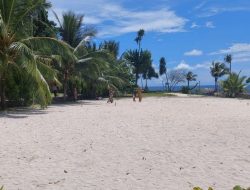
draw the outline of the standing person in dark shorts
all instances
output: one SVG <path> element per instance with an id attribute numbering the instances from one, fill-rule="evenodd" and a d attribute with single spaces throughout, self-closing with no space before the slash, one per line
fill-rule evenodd
<path id="1" fill-rule="evenodd" d="M 54 94 L 54 97 L 57 97 L 58 88 L 56 84 L 55 83 L 52 87 L 52 90 Z"/>

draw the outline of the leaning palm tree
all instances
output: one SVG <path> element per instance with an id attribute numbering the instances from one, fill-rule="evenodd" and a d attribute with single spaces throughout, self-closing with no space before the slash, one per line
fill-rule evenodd
<path id="1" fill-rule="evenodd" d="M 232 66 L 231 68 L 232 62 L 232 55 L 231 54 L 227 54 L 224 59 L 225 62 L 229 64 L 229 72 L 231 75 L 232 70 Z"/>
<path id="2" fill-rule="evenodd" d="M 188 89 L 190 89 L 190 81 L 196 81 L 197 74 L 196 76 L 196 74 L 192 74 L 194 73 L 190 71 L 190 73 L 189 71 L 186 75 L 186 79 L 188 83 Z"/>
<path id="3" fill-rule="evenodd" d="M 9 79 L 8 76 L 15 70 L 20 73 L 24 73 L 29 76 L 29 80 L 32 81 L 30 88 L 34 89 L 34 97 L 41 105 L 46 106 L 51 99 L 50 91 L 47 80 L 55 77 L 55 73 L 49 65 L 51 56 L 53 54 L 62 54 L 70 56 L 71 55 L 70 48 L 67 44 L 54 38 L 40 37 L 32 37 L 32 29 L 33 25 L 31 17 L 32 13 L 36 10 L 36 8 L 43 5 L 45 1 L 43 0 L 24 0 L 20 1 L 12 0 L 2 0 L 0 3 L 0 85 L 1 107 L 4 110 L 6 106 L 6 85 Z"/>
<path id="4" fill-rule="evenodd" d="M 224 63 L 217 62 L 213 62 L 211 68 L 210 66 L 210 71 L 211 75 L 215 78 L 215 92 L 219 91 L 218 90 L 218 79 L 226 74 L 228 74 L 229 70 L 228 69 L 225 65 Z"/>

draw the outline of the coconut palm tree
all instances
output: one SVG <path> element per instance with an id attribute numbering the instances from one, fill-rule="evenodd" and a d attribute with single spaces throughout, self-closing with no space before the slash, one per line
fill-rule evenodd
<path id="1" fill-rule="evenodd" d="M 88 28 L 88 27 L 83 28 L 83 20 L 84 16 L 82 15 L 76 15 L 74 12 L 70 11 L 63 14 L 63 16 L 62 23 L 55 12 L 54 14 L 59 24 L 59 29 L 60 35 L 63 41 L 64 41 L 74 48 L 73 52 L 74 54 L 78 53 L 78 50 L 84 46 L 87 41 L 88 41 L 89 37 L 91 37 L 95 36 L 96 32 L 96 30 L 92 28 Z M 75 60 L 62 59 L 63 81 L 64 96 L 64 100 L 66 100 L 67 96 L 68 86 L 68 81 L 74 69 L 75 64 Z M 86 58 L 86 55 L 83 56 Z M 81 50 L 83 53 L 82 48 Z"/>
<path id="2" fill-rule="evenodd" d="M 138 45 L 138 50 L 140 53 L 141 49 L 141 42 L 145 34 L 145 31 L 142 29 L 140 29 L 137 33 L 137 38 L 136 36 L 135 40 Z"/>
<path id="3" fill-rule="evenodd" d="M 231 54 L 227 54 L 224 59 L 225 62 L 229 64 L 229 72 L 231 75 L 232 70 L 231 66 L 232 62 L 232 55 Z"/>
<path id="4" fill-rule="evenodd" d="M 196 74 L 192 74 L 194 73 L 190 71 L 190 73 L 189 71 L 186 75 L 186 79 L 188 83 L 188 89 L 190 89 L 190 81 L 196 81 L 197 74 L 196 76 Z"/>
<path id="5" fill-rule="evenodd" d="M 223 90 L 226 94 L 228 96 L 233 98 L 239 95 L 239 94 L 244 92 L 246 86 L 245 79 L 246 81 L 246 76 L 240 77 L 240 72 L 239 74 L 233 73 L 231 73 L 228 78 L 224 81 L 222 83 Z"/>
<path id="6" fill-rule="evenodd" d="M 32 13 L 37 10 L 36 8 L 43 5 L 45 1 L 43 0 L 35 0 L 37 1 L 25 0 L 20 1 L 12 0 L 2 0 L 0 3 L 0 85 L 1 107 L 4 110 L 6 106 L 6 85 L 9 79 L 9 75 L 15 70 L 23 74 L 29 75 L 29 78 L 32 82 L 30 88 L 34 89 L 34 97 L 41 105 L 46 106 L 49 102 L 51 98 L 50 92 L 47 80 L 55 77 L 55 72 L 49 66 L 52 54 L 58 54 L 71 55 L 69 46 L 65 43 L 54 38 L 40 37 L 33 37 L 32 34 L 33 21 L 31 18 Z"/>
<path id="7" fill-rule="evenodd" d="M 155 71 L 154 67 L 151 65 L 145 70 L 145 72 L 143 74 L 143 79 L 146 80 L 145 90 L 148 90 L 148 85 L 147 81 L 152 79 L 153 78 L 158 78 L 159 76 Z"/>
<path id="8" fill-rule="evenodd" d="M 132 72 L 133 72 L 135 76 L 136 86 L 137 86 L 140 73 L 141 74 L 146 73 L 145 71 L 152 65 L 151 54 L 151 52 L 147 51 L 141 51 L 141 53 L 140 54 L 138 50 L 128 50 L 123 54 L 123 58 L 128 64 L 132 66 Z"/>
<path id="9" fill-rule="evenodd" d="M 166 79 L 165 84 L 163 84 L 164 86 L 167 90 L 168 91 L 170 90 L 169 81 L 169 79 L 167 73 L 167 66 L 166 61 L 164 57 L 163 56 L 160 60 L 159 68 L 159 72 L 160 76 L 165 75 Z"/>
<path id="10" fill-rule="evenodd" d="M 119 43 L 114 41 L 106 41 L 102 42 L 99 46 L 99 50 L 100 49 L 106 50 L 114 56 L 114 58 L 117 58 L 119 54 Z"/>
<path id="11" fill-rule="evenodd" d="M 219 91 L 218 90 L 218 79 L 226 74 L 228 74 L 229 70 L 228 69 L 225 65 L 224 63 L 216 62 L 212 62 L 212 66 L 210 67 L 210 71 L 211 75 L 215 78 L 215 92 Z"/>

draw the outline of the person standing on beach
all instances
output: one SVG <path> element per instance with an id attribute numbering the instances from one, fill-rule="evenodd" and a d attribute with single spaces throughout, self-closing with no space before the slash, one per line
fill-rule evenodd
<path id="1" fill-rule="evenodd" d="M 143 101 L 142 100 L 142 94 L 143 90 L 139 87 L 137 90 L 138 98 L 139 98 L 139 102 Z"/>
<path id="2" fill-rule="evenodd" d="M 57 97 L 57 94 L 58 88 L 56 84 L 54 84 L 52 88 L 53 94 L 54 92 L 54 97 Z"/>

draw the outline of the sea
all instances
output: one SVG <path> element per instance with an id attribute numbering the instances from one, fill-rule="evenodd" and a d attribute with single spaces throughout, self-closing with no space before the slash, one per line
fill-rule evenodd
<path id="1" fill-rule="evenodd" d="M 163 91 L 166 89 L 162 86 L 150 86 L 148 87 L 150 91 Z M 200 87 L 196 87 L 196 90 L 200 88 L 201 90 L 204 89 L 210 90 L 211 88 L 211 92 L 214 88 L 214 85 L 201 85 Z M 176 86 L 173 91 L 176 92 L 182 91 L 181 90 L 183 86 Z M 246 88 L 247 93 L 250 93 L 250 86 L 249 84 Z"/>

